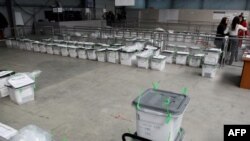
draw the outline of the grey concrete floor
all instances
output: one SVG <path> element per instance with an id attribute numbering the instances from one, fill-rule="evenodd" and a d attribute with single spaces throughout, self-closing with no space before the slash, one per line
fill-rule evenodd
<path id="1" fill-rule="evenodd" d="M 7 124 L 15 128 L 19 129 L 29 124 L 34 124 L 52 132 L 56 140 L 60 141 L 65 137 L 70 141 L 121 141 L 121 135 L 126 132 L 131 132 L 135 131 L 135 109 L 131 104 L 132 100 L 139 95 L 141 91 L 152 87 L 152 82 L 160 81 L 160 89 L 178 92 L 184 87 L 188 87 L 188 94 L 191 98 L 190 104 L 184 116 L 182 126 L 186 130 L 185 141 L 223 141 L 223 124 L 250 124 L 250 91 L 238 87 L 241 71 L 241 67 L 226 67 L 218 72 L 217 78 L 211 79 L 200 77 L 201 69 L 175 65 L 167 65 L 164 72 L 142 69 L 107 63 L 76 59 L 64 57 L 5 48 L 0 47 L 0 68 L 14 70 L 20 72 L 25 72 L 38 69 L 43 71 L 37 82 L 37 88 L 35 92 L 36 100 L 32 102 L 19 106 L 11 102 L 9 98 L 0 99 L 0 122 Z"/>

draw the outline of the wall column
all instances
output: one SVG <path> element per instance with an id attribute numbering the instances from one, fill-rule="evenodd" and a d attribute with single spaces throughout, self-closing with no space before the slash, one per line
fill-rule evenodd
<path id="1" fill-rule="evenodd" d="M 6 7 L 8 15 L 9 23 L 11 30 L 11 35 L 14 36 L 15 36 L 15 22 L 14 13 L 13 4 L 13 0 L 6 0 Z"/>
<path id="2" fill-rule="evenodd" d="M 204 9 L 204 0 L 200 0 L 200 4 L 199 9 Z"/>

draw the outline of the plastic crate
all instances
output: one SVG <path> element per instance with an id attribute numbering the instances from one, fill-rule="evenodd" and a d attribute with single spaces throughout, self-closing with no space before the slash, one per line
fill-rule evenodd
<path id="1" fill-rule="evenodd" d="M 211 78 L 215 78 L 218 68 L 218 66 L 216 65 L 203 64 L 202 69 L 202 76 L 205 77 Z"/>
<path id="2" fill-rule="evenodd" d="M 188 60 L 189 64 L 188 62 L 189 66 L 194 67 L 200 67 L 203 59 L 204 58 L 204 54 L 194 54 L 196 55 L 191 55 L 189 58 L 189 62 Z"/>
<path id="3" fill-rule="evenodd" d="M 182 65 L 186 65 L 188 56 L 190 54 L 187 52 L 177 52 L 176 57 L 176 64 Z"/>
<path id="4" fill-rule="evenodd" d="M 97 60 L 101 62 L 106 62 L 107 58 L 107 53 L 106 55 L 107 50 L 105 49 L 98 49 L 96 52 L 97 56 Z"/>
<path id="5" fill-rule="evenodd" d="M 182 119 L 187 106 L 190 100 L 188 96 L 171 92 L 159 90 L 148 89 L 148 90 L 144 92 L 141 96 L 137 97 L 133 102 L 133 105 L 136 107 L 137 131 L 138 136 L 155 141 L 166 141 L 166 139 L 169 139 L 169 141 L 174 141 L 178 135 L 181 128 Z M 166 116 L 168 112 L 172 114 L 172 118 L 167 124 L 166 121 Z M 169 99 L 169 105 L 165 106 L 166 99 Z M 138 108 L 138 104 L 139 106 L 141 108 Z"/>
<path id="6" fill-rule="evenodd" d="M 166 56 L 166 63 L 173 64 L 174 62 L 175 52 L 170 50 L 164 50 L 160 53 L 165 56 Z"/>
<path id="7" fill-rule="evenodd" d="M 69 56 L 73 58 L 77 58 L 78 56 L 78 52 L 77 54 L 78 47 L 74 45 L 70 45 L 69 47 L 68 45 Z"/>
<path id="8" fill-rule="evenodd" d="M 152 57 L 151 60 L 151 69 L 156 70 L 163 71 L 165 69 L 166 63 L 166 56 L 162 55 L 156 55 Z"/>

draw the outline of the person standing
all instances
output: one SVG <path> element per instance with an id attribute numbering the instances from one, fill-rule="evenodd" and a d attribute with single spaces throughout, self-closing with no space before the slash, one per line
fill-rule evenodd
<path id="1" fill-rule="evenodd" d="M 105 13 L 104 12 L 103 18 L 107 20 L 106 21 L 107 26 L 112 26 L 112 25 L 115 21 L 115 16 L 112 11 L 110 11 Z"/>
<path id="2" fill-rule="evenodd" d="M 238 37 L 241 38 L 239 41 L 239 46 L 237 47 L 241 48 L 242 45 L 242 38 L 246 37 L 248 35 L 248 31 L 239 30 Z M 240 24 L 244 27 L 248 28 L 248 24 L 244 16 L 239 16 L 240 20 Z"/>
<path id="3" fill-rule="evenodd" d="M 230 39 L 229 38 L 230 49 L 231 57 L 230 55 L 229 65 L 233 65 L 231 64 L 235 61 L 238 61 L 238 46 L 239 40 L 238 36 L 239 30 L 247 31 L 247 28 L 242 26 L 241 24 L 240 26 L 240 19 L 237 15 L 233 20 L 230 27 L 227 27 L 227 28 L 224 33 L 225 34 L 229 33 Z"/>
<path id="4" fill-rule="evenodd" d="M 224 33 L 227 27 L 229 19 L 227 17 L 223 17 L 221 20 L 220 24 L 217 27 L 216 37 L 214 41 L 214 43 L 216 47 L 217 48 L 222 50 L 222 54 L 221 54 L 219 62 L 222 63 L 222 60 L 224 63 L 224 50 L 225 42 L 224 38 L 227 34 Z"/>
<path id="5" fill-rule="evenodd" d="M 245 17 L 242 17 L 241 25 L 244 27 L 246 27 L 248 29 L 248 22 L 247 21 Z M 247 36 L 248 34 L 248 30 L 247 31 L 246 30 L 244 36 Z"/>
<path id="6" fill-rule="evenodd" d="M 224 48 L 224 43 L 223 36 L 224 38 L 227 34 L 224 33 L 227 27 L 228 23 L 228 19 L 227 17 L 223 17 L 221 20 L 220 24 L 217 26 L 216 39 L 215 37 L 214 43 L 216 46 L 218 48 L 223 50 Z"/>

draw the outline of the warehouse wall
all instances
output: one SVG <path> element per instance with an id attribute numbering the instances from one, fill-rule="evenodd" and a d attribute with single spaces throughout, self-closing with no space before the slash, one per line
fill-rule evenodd
<path id="1" fill-rule="evenodd" d="M 173 8 L 176 9 L 181 9 L 179 8 L 184 9 L 199 9 L 202 2 L 201 0 L 174 0 L 173 3 Z"/>
<path id="2" fill-rule="evenodd" d="M 114 11 L 115 4 L 115 0 L 96 0 L 96 8 L 103 8 L 101 9 L 106 8 L 108 10 Z"/>
<path id="3" fill-rule="evenodd" d="M 209 10 L 200 10 L 196 9 L 198 10 L 192 9 L 185 9 L 183 10 L 179 10 L 179 20 L 186 21 L 202 21 L 213 22 L 213 18 L 212 20 L 213 15 L 213 11 Z"/>
<path id="4" fill-rule="evenodd" d="M 159 14 L 159 10 L 153 9 L 149 9 L 145 10 L 144 9 L 141 13 L 140 11 L 140 20 L 143 21 L 158 21 Z"/>
<path id="5" fill-rule="evenodd" d="M 142 9 L 146 7 L 165 9 L 197 9 L 201 8 L 208 9 L 243 9 L 247 8 L 250 9 L 250 2 L 246 2 L 249 0 L 136 0 L 136 4 L 134 7 L 130 7 L 128 8 L 137 9 Z M 101 18 L 101 16 L 103 13 L 102 9 L 105 8 L 109 11 L 109 10 L 114 11 L 115 4 L 115 0 L 96 0 L 96 5 L 97 11 L 96 9 L 97 18 Z M 17 3 L 28 6 L 35 5 L 43 5 L 48 1 L 49 1 L 47 5 L 51 5 L 54 3 L 53 0 L 15 0 Z M 77 7 L 81 5 L 82 1 L 83 0 L 60 0 L 63 6 L 72 7 Z M 30 15 L 25 12 L 21 9 L 17 7 L 15 7 L 16 12 L 17 11 L 21 11 L 25 21 L 28 20 Z M 25 9 L 32 13 L 41 8 L 35 7 L 25 7 Z M 43 19 L 44 17 L 44 10 L 41 11 L 41 12 L 37 14 L 36 19 Z M 148 19 L 155 19 L 155 13 L 153 12 L 154 13 L 149 13 L 148 17 L 143 15 L 142 16 L 147 18 Z M 180 15 L 180 19 L 189 19 L 191 15 L 187 13 L 186 17 L 181 14 Z M 5 8 L 1 7 L 0 11 L 2 11 L 7 16 Z M 206 11 L 200 11 L 205 15 L 207 15 Z M 29 21 L 26 25 L 30 25 L 33 21 Z M 0 3 L 4 3 L 6 1 L 4 0 L 0 0 Z M 200 15 L 197 15 L 192 17 L 195 18 L 198 16 L 198 20 Z M 201 18 L 206 17 L 201 15 Z M 194 10 L 194 13 L 198 11 Z"/>
<path id="6" fill-rule="evenodd" d="M 128 7 L 129 11 L 128 10 L 127 14 L 128 19 L 138 19 L 155 21 L 159 21 L 159 11 L 152 9 L 180 9 L 178 15 L 178 20 L 199 21 L 206 21 L 210 22 L 213 21 L 213 9 L 246 9 L 244 8 L 250 9 L 250 0 L 136 0 L 136 5 L 132 7 Z M 24 5 L 26 5 L 25 9 L 25 13 L 21 8 L 15 7 L 15 11 L 21 11 L 25 23 L 28 19 L 27 25 L 31 25 L 33 21 L 29 20 L 31 15 L 27 13 L 33 13 L 41 8 L 39 7 L 28 7 L 33 5 L 40 6 L 44 5 L 48 0 L 16 0 L 17 3 Z M 97 11 L 96 9 L 97 18 L 100 19 L 103 13 L 103 8 L 106 8 L 109 12 L 109 10 L 114 11 L 115 5 L 115 0 L 96 0 L 96 5 Z M 83 1 L 81 0 L 60 0 L 63 6 L 70 7 L 79 7 Z M 44 10 L 49 9 L 46 8 L 36 15 L 36 20 L 40 19 L 44 19 Z M 0 10 L 7 18 L 7 12 L 5 7 L 1 6 Z M 54 3 L 53 0 L 49 0 L 50 2 L 46 5 L 51 5 Z M 151 9 L 143 10 L 146 7 L 151 7 Z M 0 0 L 0 4 L 5 2 L 5 0 Z M 141 9 L 143 12 L 138 11 L 135 9 Z M 201 7 L 207 10 L 200 10 Z M 235 12 L 241 12 L 240 11 Z"/>
<path id="7" fill-rule="evenodd" d="M 127 9 L 127 20 L 130 21 L 137 22 L 141 16 L 140 15 L 141 12 L 137 9 Z"/>
<path id="8" fill-rule="evenodd" d="M 53 5 L 54 5 L 54 0 L 15 0 L 17 4 L 22 5 L 24 5 L 23 9 L 18 7 L 19 6 L 15 6 L 15 11 L 21 12 L 25 23 L 29 18 L 30 20 L 30 14 L 28 13 L 34 13 L 34 11 L 37 11 L 41 9 L 40 7 L 42 6 L 42 7 L 46 6 L 47 7 Z M 103 8 L 106 8 L 109 12 L 109 10 L 114 11 L 115 4 L 115 0 L 96 0 L 96 10 L 97 18 L 100 19 L 103 13 Z M 61 3 L 63 7 L 71 7 L 75 8 L 76 7 L 80 7 L 83 0 L 59 0 Z M 44 8 L 36 15 L 36 19 L 44 19 L 44 10 L 47 10 L 51 8 Z M 5 6 L 1 6 L 0 11 L 6 11 L 6 10 Z M 27 21 L 27 25 L 31 25 L 32 24 L 32 20 L 28 22 Z M 5 0 L 0 0 L 0 5 L 1 3 L 4 4 L 5 2 Z M 6 17 L 8 17 L 7 14 L 7 12 L 3 12 Z M 24 8 L 25 10 L 25 11 L 23 10 Z"/>
<path id="9" fill-rule="evenodd" d="M 169 20 L 180 21 L 188 21 L 192 22 L 207 23 L 211 23 L 218 22 L 222 19 L 220 18 L 215 18 L 216 13 L 213 12 L 219 12 L 217 11 L 224 12 L 225 12 L 227 17 L 232 18 L 235 16 L 237 16 L 242 12 L 246 13 L 244 14 L 248 21 L 250 22 L 250 13 L 249 11 L 241 10 L 210 10 L 190 9 L 144 9 L 142 10 L 138 10 L 137 14 L 138 13 L 140 21 L 145 21 L 158 22 L 156 21 L 163 22 L 169 22 Z M 135 11 L 132 12 L 136 13 Z"/>
<path id="10" fill-rule="evenodd" d="M 218 10 L 225 11 L 231 11 L 231 12 L 236 14 L 236 15 L 242 12 L 246 9 L 250 9 L 250 0 L 145 0 L 145 5 L 147 9 L 140 10 L 140 17 L 139 17 L 142 21 L 147 20 L 157 21 L 156 16 L 157 18 L 157 9 L 163 10 L 165 9 L 172 9 L 174 10 L 179 9 L 178 18 L 177 17 L 178 20 L 187 21 L 195 21 L 214 22 L 218 22 L 218 19 L 214 19 L 213 17 L 214 15 L 214 11 Z M 164 15 L 164 12 L 160 12 L 162 13 L 158 15 Z M 249 21 L 250 19 L 250 15 L 247 17 Z M 175 20 L 175 17 L 171 18 Z M 166 15 L 170 15 L 166 13 L 165 16 Z M 166 12 L 170 11 L 166 10 Z"/>
<path id="11" fill-rule="evenodd" d="M 53 5 L 55 4 L 54 0 L 14 0 L 18 4 L 14 4 L 17 6 L 14 6 L 14 11 L 19 12 L 21 12 L 25 25 L 30 26 L 32 25 L 33 21 L 32 14 L 35 13 L 37 12 L 35 11 L 41 11 L 37 13 L 35 17 L 35 21 L 37 21 L 40 19 L 45 19 L 44 11 L 46 10 L 50 10 L 49 6 Z M 103 12 L 103 8 L 106 8 L 108 12 L 109 10 L 114 11 L 115 7 L 115 0 L 96 0 L 96 18 L 101 19 L 102 17 Z M 74 8 L 81 7 L 81 6 L 84 1 L 85 0 L 59 0 L 64 8 L 66 7 L 67 8 L 73 7 Z M 8 16 L 5 5 L 4 5 L 6 0 L 0 0 L 0 12 L 4 14 L 4 15 L 8 20 Z M 8 34 L 10 33 L 7 29 L 6 34 L 6 35 L 10 35 Z M 23 7 L 21 8 L 17 5 L 22 5 Z"/>
<path id="12" fill-rule="evenodd" d="M 14 11 L 21 12 L 23 19 L 26 24 L 27 25 L 31 25 L 33 21 L 34 20 L 28 20 L 30 19 L 32 14 L 35 12 L 37 13 L 35 18 L 36 20 L 40 19 L 44 19 L 45 18 L 44 13 L 44 11 L 50 9 L 49 6 L 54 4 L 54 1 L 52 0 L 19 0 L 15 0 L 18 6 L 19 5 L 23 5 L 24 7 L 15 6 L 14 9 Z M 61 0 L 62 5 L 68 7 L 79 7 L 80 3 L 81 5 L 81 0 Z M 8 18 L 6 8 L 5 6 L 1 6 L 0 11 L 1 13 L 3 10 L 3 14 Z M 0 3 L 4 4 L 5 2 L 5 0 L 0 0 Z"/>
<path id="13" fill-rule="evenodd" d="M 180 10 L 179 11 L 179 20 L 190 21 L 198 21 L 213 22 L 217 22 L 221 20 L 219 19 L 215 19 L 213 18 L 214 12 L 215 11 L 222 11 L 227 13 L 231 13 L 232 16 L 236 16 L 240 15 L 241 12 L 247 12 L 249 15 L 247 16 L 245 15 L 248 21 L 250 21 L 250 17 L 249 11 L 239 10 L 201 10 L 195 9 L 197 10 L 193 9 L 182 9 Z"/>
<path id="14" fill-rule="evenodd" d="M 171 0 L 148 0 L 148 6 L 147 4 L 148 8 L 163 9 L 170 8 L 171 6 Z"/>
<path id="15" fill-rule="evenodd" d="M 24 5 L 43 5 L 47 3 L 47 5 L 49 5 L 54 4 L 54 0 L 32 0 L 34 1 L 30 0 L 14 0 L 18 3 Z M 78 6 L 81 4 L 81 0 L 59 0 L 63 6 L 77 7 Z"/>
<path id="16" fill-rule="evenodd" d="M 146 5 L 145 4 L 145 0 L 136 0 L 135 2 L 135 6 L 131 7 L 132 8 L 140 9 L 144 9 Z"/>
<path id="17" fill-rule="evenodd" d="M 167 8 L 176 9 L 208 9 L 227 10 L 241 10 L 250 9 L 250 4 L 249 0 L 145 0 L 148 1 L 148 8 L 163 9 L 169 9 Z M 170 3 L 173 2 L 172 4 Z"/>
<path id="18" fill-rule="evenodd" d="M 233 10 L 245 10 L 246 8 L 249 9 L 250 7 L 245 5 L 248 3 L 245 3 L 249 0 L 204 0 L 204 4 L 203 5 L 204 9 L 218 9 Z"/>

